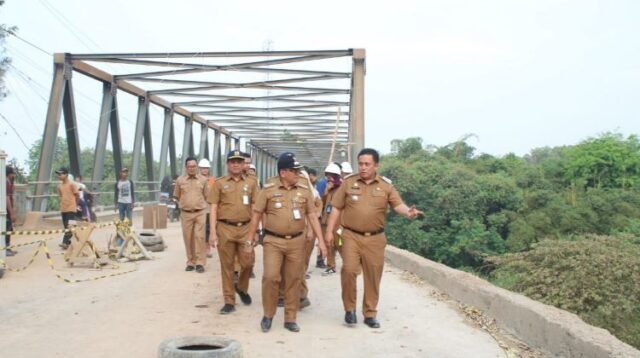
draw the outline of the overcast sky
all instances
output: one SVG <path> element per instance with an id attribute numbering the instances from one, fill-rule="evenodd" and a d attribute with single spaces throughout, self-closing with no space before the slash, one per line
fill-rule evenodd
<path id="1" fill-rule="evenodd" d="M 48 52 L 93 53 L 112 52 L 243 51 L 261 51 L 270 40 L 272 50 L 309 50 L 363 48 L 367 50 L 366 101 L 366 145 L 388 152 L 391 139 L 419 136 L 428 144 L 444 145 L 471 133 L 478 136 L 467 141 L 481 152 L 497 155 L 513 152 L 522 155 L 537 147 L 573 144 L 606 131 L 616 131 L 627 135 L 640 133 L 640 1 L 543 0 L 525 1 L 506 0 L 341 1 L 280 1 L 38 0 L 8 0 L 0 10 L 1 23 L 19 26 L 18 35 Z M 21 160 L 27 159 L 27 150 L 19 137 L 29 146 L 42 136 L 51 81 L 52 57 L 15 38 L 7 38 L 7 53 L 14 60 L 6 79 L 11 94 L 0 103 L 0 113 L 9 120 L 19 135 L 0 117 L 0 148 Z M 99 113 L 100 89 L 95 86 L 76 86 L 76 103 L 83 147 L 93 147 Z M 121 113 L 123 130 L 132 132 L 135 113 Z"/>

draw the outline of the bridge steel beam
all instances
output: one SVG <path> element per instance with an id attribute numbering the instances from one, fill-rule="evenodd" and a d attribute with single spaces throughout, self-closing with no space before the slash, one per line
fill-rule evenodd
<path id="1" fill-rule="evenodd" d="M 193 132 L 192 128 L 193 122 L 190 117 L 185 117 L 185 123 L 183 137 L 182 156 L 181 171 L 182 175 L 186 175 L 186 167 L 185 162 L 186 158 L 192 155 L 191 153 L 193 149 L 193 142 L 192 144 L 193 136 Z"/>
<path id="2" fill-rule="evenodd" d="M 213 158 L 213 164 L 214 172 L 213 170 L 215 176 L 218 177 L 225 175 L 222 171 L 222 162 L 223 160 L 221 150 L 221 135 L 218 130 L 214 130 Z"/>
<path id="3" fill-rule="evenodd" d="M 61 117 L 64 98 L 70 82 L 71 69 L 67 62 L 64 54 L 56 54 L 54 57 L 54 76 L 48 106 L 38 167 L 38 181 L 36 185 L 33 206 L 34 210 L 46 211 L 47 201 L 44 196 L 51 178 L 53 159 L 59 126 Z"/>
<path id="4" fill-rule="evenodd" d="M 210 159 L 209 148 L 208 134 L 208 129 L 205 125 L 201 125 L 200 139 L 199 158 L 200 159 Z"/>
<path id="5" fill-rule="evenodd" d="M 348 142 L 353 144 L 350 147 L 351 154 L 350 157 L 353 167 L 357 169 L 357 155 L 360 150 L 364 148 L 365 131 L 364 94 L 364 79 L 366 70 L 365 63 L 366 54 L 364 49 L 355 49 L 353 52 L 352 63 L 353 61 L 351 100 L 350 115 L 349 138 Z"/>
<path id="6" fill-rule="evenodd" d="M 164 109 L 164 117 L 162 137 L 160 150 L 159 165 L 159 174 L 158 179 L 163 180 L 165 176 L 168 156 L 170 137 L 174 136 L 173 135 L 173 111 L 170 109 Z"/>
<path id="7" fill-rule="evenodd" d="M 140 163 L 141 157 L 143 139 L 146 139 L 146 127 L 148 120 L 147 111 L 148 113 L 149 102 L 146 97 L 138 97 L 138 112 L 137 116 L 134 140 L 132 164 L 131 165 L 131 175 L 130 179 L 135 182 L 139 180 Z"/>
<path id="8" fill-rule="evenodd" d="M 153 192 L 156 188 L 154 181 L 154 168 L 152 138 L 150 115 L 147 107 L 144 131 L 145 156 L 146 164 L 147 184 L 148 190 L 152 191 L 148 195 L 149 198 L 155 198 L 155 200 L 159 200 L 159 192 Z"/>
<path id="9" fill-rule="evenodd" d="M 100 183 L 103 179 L 104 171 L 104 165 L 106 152 L 108 132 L 111 120 L 115 94 L 114 92 L 115 87 L 110 84 L 105 82 L 103 85 L 103 95 L 97 135 L 94 154 L 92 178 L 92 187 L 93 191 L 99 191 Z"/>

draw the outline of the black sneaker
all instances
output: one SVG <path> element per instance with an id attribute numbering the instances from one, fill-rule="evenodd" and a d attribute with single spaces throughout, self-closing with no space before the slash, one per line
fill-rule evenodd
<path id="1" fill-rule="evenodd" d="M 226 304 L 220 309 L 219 313 L 224 315 L 229 314 L 236 311 L 235 306 L 231 304 Z"/>
<path id="2" fill-rule="evenodd" d="M 328 268 L 320 275 L 324 276 L 328 276 L 336 273 L 336 272 L 335 268 Z"/>
<path id="3" fill-rule="evenodd" d="M 284 298 L 279 298 L 277 303 L 277 307 L 284 307 Z"/>
<path id="4" fill-rule="evenodd" d="M 185 271 L 194 271 L 195 269 L 195 267 L 191 265 L 187 265 L 189 266 L 186 266 Z"/>
<path id="5" fill-rule="evenodd" d="M 324 261 L 324 259 L 318 259 L 316 265 L 317 268 L 323 268 L 323 269 L 327 267 Z"/>
<path id="6" fill-rule="evenodd" d="M 17 251 L 10 249 L 6 249 L 6 255 L 7 257 L 11 256 L 15 256 L 17 253 Z"/>
<path id="7" fill-rule="evenodd" d="M 205 271 L 204 267 L 201 265 L 196 265 L 195 269 L 196 271 L 196 272 L 200 273 L 204 273 Z"/>
<path id="8" fill-rule="evenodd" d="M 252 302 L 251 296 L 247 293 L 243 292 L 239 289 L 237 285 L 236 284 L 235 289 L 236 293 L 239 295 L 241 300 L 243 304 L 248 305 L 250 305 Z"/>

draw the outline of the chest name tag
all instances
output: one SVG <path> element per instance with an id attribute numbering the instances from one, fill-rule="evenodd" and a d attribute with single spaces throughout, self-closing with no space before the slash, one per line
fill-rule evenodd
<path id="1" fill-rule="evenodd" d="M 359 199 L 358 195 L 352 195 L 352 200 L 354 201 L 358 201 Z"/>
<path id="2" fill-rule="evenodd" d="M 282 203 L 280 202 L 275 202 L 274 206 L 277 210 L 278 209 L 282 207 Z"/>
<path id="3" fill-rule="evenodd" d="M 249 205 L 249 196 L 245 194 L 245 195 L 242 196 L 242 199 L 243 205 Z"/>
<path id="4" fill-rule="evenodd" d="M 330 214 L 332 210 L 332 206 L 331 204 L 327 204 L 326 208 L 325 212 L 326 210 L 326 213 Z"/>
<path id="5" fill-rule="evenodd" d="M 301 215 L 300 210 L 296 208 L 297 209 L 293 209 L 293 216 L 295 220 L 299 220 L 301 219 Z"/>

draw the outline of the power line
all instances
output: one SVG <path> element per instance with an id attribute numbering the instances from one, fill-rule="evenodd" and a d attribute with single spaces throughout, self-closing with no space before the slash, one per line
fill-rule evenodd
<path id="1" fill-rule="evenodd" d="M 32 43 L 16 34 L 14 31 L 9 30 L 5 31 L 10 35 L 11 35 L 24 42 L 33 47 L 46 54 L 50 56 L 52 56 L 53 55 L 40 47 Z"/>
<path id="2" fill-rule="evenodd" d="M 11 128 L 22 143 L 27 151 L 31 150 L 30 149 L 22 138 L 19 133 L 11 123 L 5 116 L 0 113 L 0 115 L 6 122 Z"/>

